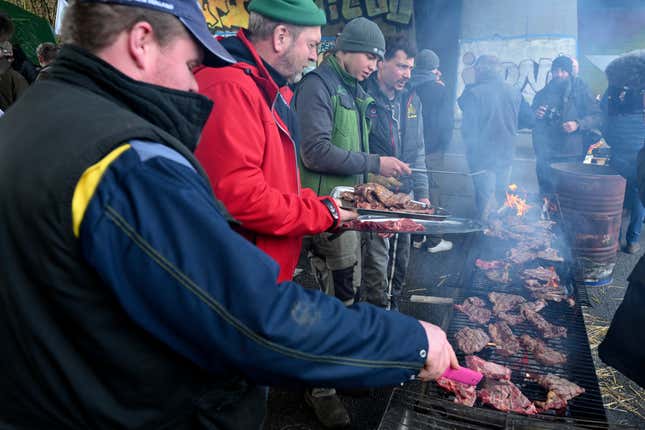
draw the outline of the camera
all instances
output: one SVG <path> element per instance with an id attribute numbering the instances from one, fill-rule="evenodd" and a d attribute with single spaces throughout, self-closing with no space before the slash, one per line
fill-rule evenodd
<path id="1" fill-rule="evenodd" d="M 545 106 L 545 111 L 544 115 L 542 119 L 548 122 L 549 123 L 561 123 L 562 121 L 562 115 L 559 109 L 555 107 L 546 105 L 548 106 Z"/>

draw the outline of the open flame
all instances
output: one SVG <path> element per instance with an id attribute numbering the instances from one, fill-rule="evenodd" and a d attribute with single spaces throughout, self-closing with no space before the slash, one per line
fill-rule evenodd
<path id="1" fill-rule="evenodd" d="M 517 195 L 507 191 L 506 196 L 505 206 L 516 210 L 516 215 L 520 217 L 527 213 L 531 206 L 527 204 L 526 200 L 521 198 Z M 516 184 L 510 184 L 508 188 L 511 191 L 516 191 L 518 187 Z"/>
<path id="2" fill-rule="evenodd" d="M 547 283 L 546 285 L 547 287 L 558 288 L 560 287 L 558 280 L 558 277 L 555 268 L 552 266 L 550 266 L 549 269 L 552 273 L 553 274 L 551 278 Z"/>

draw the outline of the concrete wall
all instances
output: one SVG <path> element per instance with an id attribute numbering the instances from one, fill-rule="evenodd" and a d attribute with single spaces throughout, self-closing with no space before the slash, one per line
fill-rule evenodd
<path id="1" fill-rule="evenodd" d="M 577 0 L 542 0 L 535 2 L 512 0 L 463 0 L 459 46 L 460 51 L 456 95 L 460 95 L 465 85 L 473 81 L 472 65 L 479 54 L 496 54 L 504 64 L 506 81 L 520 89 L 530 104 L 533 97 L 547 82 L 552 59 L 561 54 L 576 56 L 577 48 L 578 18 Z M 530 132 L 524 131 L 517 136 L 511 183 L 516 183 L 528 193 L 537 192 L 534 157 Z M 442 186 L 442 204 L 454 213 L 464 216 L 472 214 L 472 183 L 469 177 L 447 176 L 439 181 Z M 446 158 L 447 169 L 466 171 L 467 167 L 459 129 L 456 130 Z M 455 112 L 458 127 L 461 112 L 455 105 Z"/>

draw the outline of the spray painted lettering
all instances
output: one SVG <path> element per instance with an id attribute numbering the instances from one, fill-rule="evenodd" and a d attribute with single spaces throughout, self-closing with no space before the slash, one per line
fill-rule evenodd
<path id="1" fill-rule="evenodd" d="M 340 21 L 348 21 L 357 17 L 363 16 L 371 18 L 382 16 L 385 21 L 395 24 L 404 25 L 409 25 L 413 12 L 413 8 L 414 0 L 315 0 L 316 5 L 325 11 L 329 23 L 334 24 Z"/>
<path id="2" fill-rule="evenodd" d="M 249 19 L 248 6 L 249 0 L 200 0 L 201 7 L 209 27 L 212 32 L 221 31 L 230 31 L 239 28 L 247 28 Z"/>

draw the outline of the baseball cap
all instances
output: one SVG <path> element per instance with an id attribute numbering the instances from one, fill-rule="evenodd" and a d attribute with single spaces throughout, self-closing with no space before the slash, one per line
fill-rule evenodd
<path id="1" fill-rule="evenodd" d="M 179 19 L 204 49 L 204 64 L 208 66 L 221 66 L 237 62 L 216 40 L 210 32 L 207 25 L 203 14 L 196 0 L 78 0 L 82 3 L 103 3 L 116 4 L 134 7 L 146 8 L 173 15 Z"/>

